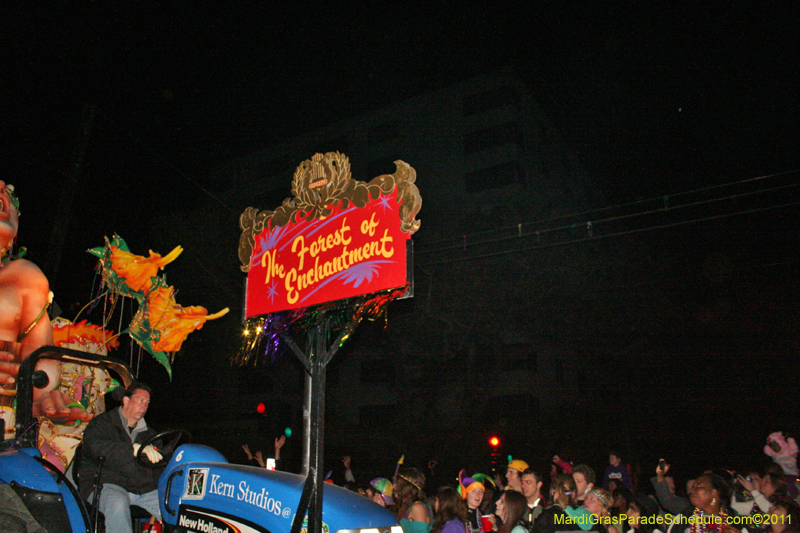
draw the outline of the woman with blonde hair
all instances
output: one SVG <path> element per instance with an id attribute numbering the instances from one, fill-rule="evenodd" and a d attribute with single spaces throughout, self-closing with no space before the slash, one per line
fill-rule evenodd
<path id="1" fill-rule="evenodd" d="M 583 507 L 594 516 L 592 531 L 597 531 L 611 533 L 619 533 L 617 528 L 611 522 L 610 510 L 613 502 L 612 495 L 606 490 L 599 488 L 594 488 L 588 491 L 584 500 Z"/>
<path id="2" fill-rule="evenodd" d="M 576 531 L 580 529 L 576 516 L 581 513 L 576 513 L 576 498 L 577 488 L 573 477 L 568 474 L 557 474 L 552 480 L 550 490 L 550 499 L 553 503 L 544 510 L 533 525 L 532 533 L 552 533 L 556 531 Z"/>

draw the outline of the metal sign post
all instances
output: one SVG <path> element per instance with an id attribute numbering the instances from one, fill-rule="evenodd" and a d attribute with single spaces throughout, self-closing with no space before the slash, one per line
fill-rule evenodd
<path id="1" fill-rule="evenodd" d="M 355 319 L 347 325 L 331 345 L 326 345 L 332 330 L 330 316 L 324 312 L 315 326 L 308 331 L 308 354 L 302 352 L 292 338 L 287 334 L 282 337 L 304 366 L 306 370 L 303 415 L 304 430 L 303 453 L 303 473 L 307 477 L 290 533 L 300 533 L 308 510 L 308 533 L 322 533 L 322 494 L 323 482 L 325 391 L 326 367 L 341 345 L 344 338 L 350 335 L 360 321 Z"/>
<path id="2" fill-rule="evenodd" d="M 255 354 L 262 340 L 278 334 L 305 367 L 303 471 L 306 480 L 290 533 L 300 533 L 308 510 L 307 533 L 322 533 L 322 506 L 324 442 L 325 381 L 327 364 L 364 317 L 373 314 L 390 301 L 413 288 L 413 272 L 411 236 L 421 225 L 416 216 L 421 206 L 421 197 L 415 184 L 416 172 L 409 164 L 397 160 L 395 173 L 378 176 L 368 182 L 355 181 L 350 174 L 349 159 L 338 151 L 315 155 L 298 166 L 292 182 L 293 198 L 287 198 L 276 210 L 260 211 L 249 206 L 240 217 L 241 234 L 239 248 L 242 272 L 247 272 L 245 346 L 235 360 L 245 364 Z M 289 331 L 289 326 L 299 315 L 313 322 L 306 329 L 305 352 L 299 348 Z M 347 309 L 349 318 L 343 327 L 340 313 Z M 330 343 L 334 330 L 339 331 L 337 338 Z M 247 331 L 255 332 L 247 338 Z"/>

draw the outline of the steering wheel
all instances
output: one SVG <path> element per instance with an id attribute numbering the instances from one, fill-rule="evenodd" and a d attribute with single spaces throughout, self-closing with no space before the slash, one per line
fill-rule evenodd
<path id="1" fill-rule="evenodd" d="M 191 436 L 187 431 L 181 429 L 174 429 L 163 431 L 151 437 L 144 443 L 143 442 L 136 456 L 137 462 L 142 466 L 149 468 L 160 468 L 166 466 L 171 458 L 179 441 L 185 438 L 190 440 Z M 144 451 L 146 447 L 151 445 L 158 440 L 167 443 L 158 448 L 158 452 L 163 456 L 162 460 L 156 463 L 152 463 L 147 457 Z"/>

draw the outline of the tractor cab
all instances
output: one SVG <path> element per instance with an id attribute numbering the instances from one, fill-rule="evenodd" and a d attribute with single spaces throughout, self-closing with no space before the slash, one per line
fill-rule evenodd
<path id="1" fill-rule="evenodd" d="M 17 380 L 15 437 L 0 442 L 0 490 L 5 490 L 6 502 L 14 499 L 18 505 L 23 505 L 34 519 L 49 532 L 92 532 L 90 515 L 73 482 L 64 475 L 60 469 L 43 457 L 38 447 L 39 421 L 33 414 L 33 388 L 47 386 L 47 374 L 41 371 L 35 371 L 36 364 L 43 359 L 52 359 L 67 363 L 72 363 L 100 368 L 113 372 L 126 388 L 132 381 L 131 373 L 125 364 L 115 359 L 65 348 L 49 346 L 38 349 L 21 362 Z"/>
<path id="2" fill-rule="evenodd" d="M 235 532 L 290 533 L 306 480 L 304 476 L 254 467 L 230 464 L 217 450 L 198 444 L 184 444 L 165 451 L 166 467 L 159 479 L 158 491 L 164 532 Z M 38 360 L 47 358 L 101 368 L 112 372 L 125 388 L 133 381 L 127 365 L 118 360 L 65 348 L 45 347 L 34 352 L 21 363 L 18 379 L 16 437 L 0 444 L 0 490 L 11 490 L 39 523 L 50 533 L 95 533 L 96 523 L 71 480 L 42 456 L 37 446 L 38 421 L 32 414 L 34 386 L 45 386 L 46 374 L 34 371 Z M 341 487 L 323 483 L 322 531 L 326 533 L 403 533 L 397 520 L 390 512 L 360 495 Z M 158 434 L 162 440 L 171 442 L 179 430 Z"/>

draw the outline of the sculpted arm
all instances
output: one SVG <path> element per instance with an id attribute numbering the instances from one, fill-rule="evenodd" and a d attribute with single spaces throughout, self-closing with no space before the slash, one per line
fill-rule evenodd
<path id="1" fill-rule="evenodd" d="M 24 260 L 18 260 L 13 263 L 17 270 L 14 278 L 22 297 L 22 307 L 20 317 L 21 330 L 19 336 L 19 341 L 22 347 L 21 355 L 23 359 L 41 346 L 52 345 L 53 337 L 49 317 L 46 310 L 49 304 L 49 284 L 46 277 L 36 265 Z"/>
<path id="2" fill-rule="evenodd" d="M 4 362 L 0 371 L 16 379 L 19 371 L 19 362 L 39 347 L 53 344 L 52 330 L 46 310 L 49 302 L 49 285 L 45 276 L 37 266 L 23 259 L 18 259 L 5 264 L 0 272 L 0 290 L 3 294 L 3 304 L 0 326 L 5 333 L 5 340 L 18 344 L 15 357 L 8 354 L 3 358 Z M 35 397 L 58 386 L 60 375 L 60 366 L 57 361 L 39 363 L 39 367 L 47 372 L 51 382 L 47 389 L 35 391 Z"/>

